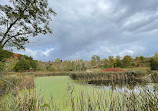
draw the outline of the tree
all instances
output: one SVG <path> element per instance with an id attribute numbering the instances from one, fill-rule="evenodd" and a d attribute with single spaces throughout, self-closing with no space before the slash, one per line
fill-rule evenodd
<path id="1" fill-rule="evenodd" d="M 136 57 L 135 60 L 136 63 L 135 63 L 137 67 L 141 67 L 141 63 L 142 61 L 140 57 Z"/>
<path id="2" fill-rule="evenodd" d="M 56 58 L 55 62 L 57 63 L 61 63 L 63 61 L 59 58 Z"/>
<path id="3" fill-rule="evenodd" d="M 6 61 L 4 60 L 6 59 L 13 56 L 13 53 L 9 51 L 0 49 L 0 61 L 2 62 Z"/>
<path id="4" fill-rule="evenodd" d="M 115 67 L 121 67 L 122 65 L 121 57 L 120 56 L 116 56 Z"/>
<path id="5" fill-rule="evenodd" d="M 82 65 L 81 70 L 85 70 L 83 71 L 87 70 L 87 68 L 85 62 L 82 62 Z"/>
<path id="6" fill-rule="evenodd" d="M 103 59 L 104 63 L 103 67 L 106 69 L 106 68 L 110 68 L 111 66 L 111 65 L 108 59 L 104 59 L 104 61 Z"/>
<path id="7" fill-rule="evenodd" d="M 112 67 L 113 69 L 115 62 L 115 60 L 113 56 L 109 56 L 108 58 L 109 58 L 110 67 Z"/>
<path id="8" fill-rule="evenodd" d="M 122 61 L 122 67 L 127 68 L 127 67 L 131 67 L 133 64 L 133 58 L 131 56 L 128 55 L 124 56 L 124 57 Z"/>
<path id="9" fill-rule="evenodd" d="M 100 57 L 97 55 L 93 55 L 91 58 L 91 62 L 92 66 L 98 65 L 97 64 L 99 61 L 100 63 Z"/>
<path id="10" fill-rule="evenodd" d="M 29 70 L 30 68 L 30 61 L 28 60 L 22 59 L 18 61 L 15 66 L 14 69 L 16 72 L 25 70 Z"/>
<path id="11" fill-rule="evenodd" d="M 28 37 L 34 37 L 41 33 L 42 34 L 52 33 L 52 31 L 49 26 L 49 22 L 52 20 L 51 15 L 52 14 L 56 14 L 52 9 L 48 7 L 48 0 L 10 0 L 11 4 L 12 5 L 0 5 L 0 49 L 2 49 L 5 47 L 15 47 L 18 49 L 23 49 L 25 48 L 24 45 L 29 42 Z"/>
<path id="12" fill-rule="evenodd" d="M 140 58 L 142 62 L 145 61 L 145 57 L 143 56 L 138 57 Z"/>
<path id="13" fill-rule="evenodd" d="M 96 61 L 99 62 L 100 61 L 100 57 L 98 55 L 94 55 L 91 57 L 92 61 Z"/>
<path id="14" fill-rule="evenodd" d="M 136 57 L 134 61 L 135 62 L 135 66 L 138 67 L 149 67 L 150 65 L 150 60 L 152 60 L 148 57 L 140 56 L 138 57 Z"/>

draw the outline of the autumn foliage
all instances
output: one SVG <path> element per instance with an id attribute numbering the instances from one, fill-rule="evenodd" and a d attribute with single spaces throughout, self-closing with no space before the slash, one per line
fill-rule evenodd
<path id="1" fill-rule="evenodd" d="M 123 69 L 115 68 L 109 68 L 103 71 L 101 72 L 124 72 L 124 70 Z"/>

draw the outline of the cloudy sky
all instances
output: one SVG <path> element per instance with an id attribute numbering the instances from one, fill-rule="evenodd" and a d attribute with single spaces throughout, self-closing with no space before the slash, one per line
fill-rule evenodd
<path id="1" fill-rule="evenodd" d="M 53 30 L 53 35 L 40 35 L 35 38 L 30 40 L 30 43 L 26 45 L 26 51 L 14 51 L 19 53 L 26 54 L 33 57 L 35 59 L 45 61 L 53 60 L 59 57 L 64 60 L 74 60 L 79 59 L 90 60 L 91 56 L 96 54 L 102 58 L 106 58 L 111 55 L 113 56 L 120 55 L 120 56 L 129 55 L 133 56 L 133 57 L 142 55 L 147 56 L 151 56 L 158 51 L 158 0 L 49 0 L 49 6 L 54 9 L 57 14 L 53 19 L 50 25 Z"/>

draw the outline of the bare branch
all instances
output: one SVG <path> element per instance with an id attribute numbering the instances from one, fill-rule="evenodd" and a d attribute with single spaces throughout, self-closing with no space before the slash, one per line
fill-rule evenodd
<path id="1" fill-rule="evenodd" d="M 3 37 L 1 41 L 0 42 L 1 47 L 3 42 L 4 41 L 8 33 L 12 27 L 19 19 L 18 17 L 12 24 L 10 24 L 9 28 L 8 28 Z"/>

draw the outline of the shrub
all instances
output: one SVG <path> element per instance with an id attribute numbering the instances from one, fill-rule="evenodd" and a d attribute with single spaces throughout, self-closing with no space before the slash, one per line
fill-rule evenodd
<path id="1" fill-rule="evenodd" d="M 49 71 L 55 71 L 56 69 L 51 63 L 46 69 Z"/>
<path id="2" fill-rule="evenodd" d="M 35 61 L 30 61 L 30 65 L 33 70 L 36 71 L 37 67 L 37 62 Z"/>
<path id="3" fill-rule="evenodd" d="M 74 81 L 76 79 L 76 75 L 75 74 L 71 74 L 70 76 Z"/>
<path id="4" fill-rule="evenodd" d="M 45 64 L 44 64 L 41 62 L 37 62 L 37 69 L 35 70 L 40 71 L 46 71 L 46 67 Z"/>
<path id="5" fill-rule="evenodd" d="M 124 70 L 123 69 L 115 68 L 109 68 L 103 71 L 101 72 L 124 72 Z"/>
<path id="6" fill-rule="evenodd" d="M 151 70 L 158 70 L 158 58 L 156 57 L 152 57 L 154 58 L 151 58 L 150 62 L 150 66 Z"/>
<path id="7" fill-rule="evenodd" d="M 15 71 L 17 72 L 25 70 L 29 70 L 30 68 L 30 61 L 22 59 L 23 60 L 19 60 L 16 64 L 14 68 Z"/>

